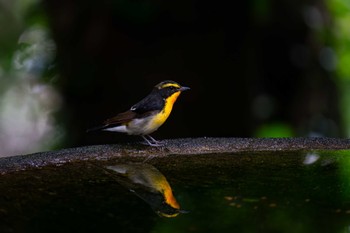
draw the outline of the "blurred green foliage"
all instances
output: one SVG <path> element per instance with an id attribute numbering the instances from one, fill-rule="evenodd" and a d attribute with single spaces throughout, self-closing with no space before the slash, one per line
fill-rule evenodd
<path id="1" fill-rule="evenodd" d="M 275 138 L 280 137 L 292 137 L 296 135 L 293 132 L 293 130 L 288 123 L 284 123 L 276 122 L 275 123 L 267 124 L 265 124 L 259 127 L 256 132 L 256 137 L 271 137 Z"/>
<path id="2" fill-rule="evenodd" d="M 350 38 L 349 34 L 350 30 L 350 1 L 346 0 L 330 0 L 326 2 L 330 12 L 332 20 L 332 30 L 333 44 L 337 57 L 337 66 L 335 71 L 337 79 L 339 90 L 341 97 L 341 101 L 342 117 L 345 124 L 346 130 L 346 134 L 349 138 L 350 134 L 350 96 L 349 92 L 350 84 Z"/>
<path id="3" fill-rule="evenodd" d="M 54 114 L 60 109 L 61 101 L 61 97 L 54 86 L 52 82 L 58 75 L 54 71 L 55 44 L 51 38 L 46 15 L 40 1 L 36 0 L 23 0 L 19 1 L 0 1 L 0 21 L 12 26 L 0 27 L 0 97 L 2 101 L 0 103 L 0 157 L 18 154 L 34 152 L 53 149 L 61 140 L 63 133 L 54 118 Z"/>

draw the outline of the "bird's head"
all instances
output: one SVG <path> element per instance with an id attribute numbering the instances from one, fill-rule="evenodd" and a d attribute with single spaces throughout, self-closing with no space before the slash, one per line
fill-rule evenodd
<path id="1" fill-rule="evenodd" d="M 162 97 L 166 99 L 167 98 L 172 96 L 175 94 L 176 94 L 176 98 L 182 91 L 185 91 L 191 89 L 188 87 L 182 86 L 175 82 L 170 80 L 166 80 L 161 82 L 154 87 L 155 90 L 160 93 Z"/>

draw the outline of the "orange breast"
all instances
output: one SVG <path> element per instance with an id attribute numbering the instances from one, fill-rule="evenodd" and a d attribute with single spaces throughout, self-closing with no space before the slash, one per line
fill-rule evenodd
<path id="1" fill-rule="evenodd" d="M 173 105 L 176 101 L 176 100 L 180 94 L 180 92 L 176 92 L 166 100 L 165 107 L 162 112 L 159 113 L 154 119 L 152 123 L 152 125 L 153 125 L 158 128 L 159 127 L 164 123 L 169 116 L 172 110 L 173 106 Z"/>

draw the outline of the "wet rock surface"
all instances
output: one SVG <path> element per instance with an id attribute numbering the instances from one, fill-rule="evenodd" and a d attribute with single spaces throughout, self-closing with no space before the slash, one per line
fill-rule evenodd
<path id="1" fill-rule="evenodd" d="M 198 232 L 231 232 L 239 226 L 239 232 L 259 232 L 258 226 L 270 233 L 270 226 L 278 226 L 278 232 L 285 232 L 285 223 L 307 219 L 303 232 L 340 232 L 335 229 L 349 225 L 350 202 L 349 195 L 343 195 L 348 189 L 350 142 L 346 139 L 315 138 L 271 139 L 231 138 L 195 138 L 166 140 L 163 147 L 151 147 L 138 144 L 102 145 L 75 148 L 10 157 L 0 159 L 1 178 L 0 183 L 0 232 L 166 232 L 166 229 L 177 229 L 176 232 L 187 232 L 194 228 Z M 154 196 L 158 183 L 167 179 L 181 210 L 185 212 L 171 221 L 166 221 L 155 213 L 159 206 L 155 200 L 159 200 L 159 195 Z M 130 175 L 137 185 L 123 186 L 120 179 L 107 168 L 113 165 L 121 173 L 123 167 L 136 165 L 136 169 Z M 146 176 L 140 176 L 140 164 L 154 167 L 160 174 L 151 174 L 147 169 L 143 172 Z M 141 181 L 145 186 L 145 191 L 151 187 L 151 193 L 135 192 Z M 282 212 L 286 219 L 261 217 Z M 326 228 L 319 224 L 320 221 L 328 223 Z M 251 224 L 251 219 L 256 219 L 259 224 Z M 165 185 L 159 185 L 161 192 Z M 321 211 L 323 218 L 319 219 Z"/>

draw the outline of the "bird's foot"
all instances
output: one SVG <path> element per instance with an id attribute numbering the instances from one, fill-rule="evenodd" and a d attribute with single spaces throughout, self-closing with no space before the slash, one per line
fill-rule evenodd
<path id="1" fill-rule="evenodd" d="M 154 147 L 159 147 L 164 145 L 160 143 L 155 143 L 147 141 L 143 141 L 145 142 L 141 142 L 141 144 Z"/>

